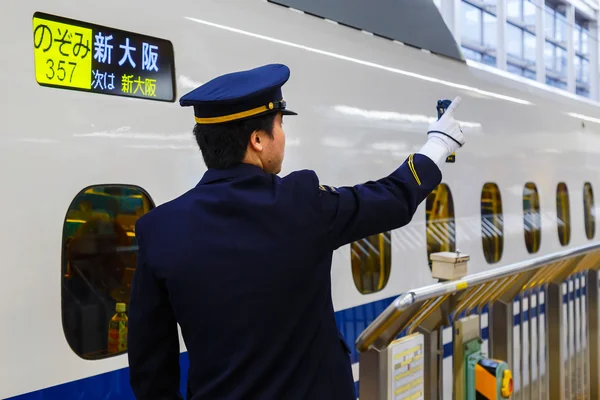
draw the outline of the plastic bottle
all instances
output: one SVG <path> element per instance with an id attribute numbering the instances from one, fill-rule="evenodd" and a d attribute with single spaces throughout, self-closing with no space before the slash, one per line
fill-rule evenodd
<path id="1" fill-rule="evenodd" d="M 119 353 L 127 350 L 127 342 L 128 320 L 126 313 L 126 303 L 116 303 L 116 312 L 109 322 L 108 341 L 108 353 Z"/>

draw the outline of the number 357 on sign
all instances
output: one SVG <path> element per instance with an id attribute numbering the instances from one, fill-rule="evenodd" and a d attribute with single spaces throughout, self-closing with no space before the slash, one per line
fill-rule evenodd
<path id="1" fill-rule="evenodd" d="M 92 30 L 74 25 L 34 17 L 33 22 L 34 54 L 36 79 L 38 83 L 84 89 L 90 89 L 92 81 L 92 63 L 93 53 Z"/>

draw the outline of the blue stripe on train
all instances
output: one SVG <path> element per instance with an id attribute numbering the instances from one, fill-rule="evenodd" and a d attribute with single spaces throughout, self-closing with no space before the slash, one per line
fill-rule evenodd
<path id="1" fill-rule="evenodd" d="M 5 400 L 43 400 L 66 399 L 107 400 L 135 400 L 129 385 L 129 368 L 118 370 L 74 381 L 7 399 Z M 352 363 L 358 362 L 358 354 L 352 345 L 361 331 L 397 297 L 390 298 L 363 305 L 335 313 L 336 320 L 341 331 L 352 349 Z M 181 393 L 185 393 L 185 383 L 187 379 L 187 370 L 189 366 L 188 355 L 186 351 L 180 355 L 181 373 Z M 357 392 L 359 387 L 357 381 L 355 385 Z"/>
<path id="2" fill-rule="evenodd" d="M 129 385 L 129 368 L 118 370 L 74 381 L 7 399 L 5 400 L 39 400 L 62 399 L 111 400 L 135 400 Z M 335 317 L 338 327 L 352 350 L 351 357 L 352 364 L 359 361 L 358 353 L 353 345 L 360 334 L 396 297 L 395 296 L 336 312 Z M 181 354 L 180 360 L 181 368 L 181 393 L 185 393 L 185 383 L 187 379 L 187 371 L 189 364 L 187 352 Z M 444 357 L 450 357 L 453 352 L 452 343 L 444 344 Z M 482 338 L 487 340 L 489 332 L 487 327 L 482 330 Z M 520 314 L 513 317 L 513 323 L 516 327 L 520 322 Z M 570 295 L 564 295 L 562 300 L 566 303 Z M 537 316 L 537 310 L 532 309 L 532 317 Z M 525 312 L 524 317 L 525 322 L 529 319 L 529 315 Z M 585 288 L 575 295 L 585 294 Z M 545 313 L 545 306 L 541 305 L 541 313 Z M 358 381 L 355 385 L 358 394 Z M 483 310 L 484 314 L 487 310 L 487 306 Z"/>

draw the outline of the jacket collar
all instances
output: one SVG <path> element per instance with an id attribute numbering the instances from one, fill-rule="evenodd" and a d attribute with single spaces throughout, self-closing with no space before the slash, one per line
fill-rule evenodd
<path id="1" fill-rule="evenodd" d="M 259 167 L 251 164 L 241 163 L 225 169 L 208 169 L 203 176 L 198 185 L 211 183 L 216 181 L 260 175 L 259 176 L 269 175 Z"/>

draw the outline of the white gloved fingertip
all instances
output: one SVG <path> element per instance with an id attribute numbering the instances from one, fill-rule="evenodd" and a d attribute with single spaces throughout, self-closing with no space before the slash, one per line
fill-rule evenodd
<path id="1" fill-rule="evenodd" d="M 448 111 L 455 112 L 458 107 L 462 101 L 462 99 L 460 96 L 456 96 L 451 103 L 448 108 Z"/>

